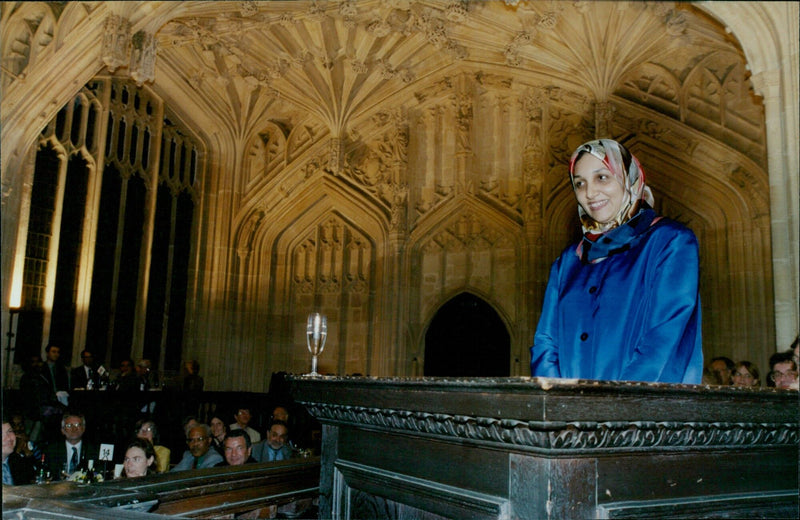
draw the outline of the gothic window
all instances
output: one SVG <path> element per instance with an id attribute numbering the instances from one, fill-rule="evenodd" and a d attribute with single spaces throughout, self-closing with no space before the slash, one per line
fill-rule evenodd
<path id="1" fill-rule="evenodd" d="M 20 313 L 18 350 L 37 354 L 43 343 L 58 342 L 62 349 L 62 356 L 68 364 L 72 349 L 91 349 L 100 363 L 115 366 L 126 357 L 148 357 L 158 369 L 176 370 L 180 364 L 194 213 L 200 152 L 194 139 L 164 116 L 163 102 L 147 90 L 122 81 L 97 78 L 72 99 L 42 131 L 38 151 L 31 165 L 33 182 L 27 228 L 22 309 Z M 152 159 L 160 156 L 159 165 Z"/>

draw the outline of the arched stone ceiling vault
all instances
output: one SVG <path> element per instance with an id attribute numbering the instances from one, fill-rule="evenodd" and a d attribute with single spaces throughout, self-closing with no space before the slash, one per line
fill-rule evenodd
<path id="1" fill-rule="evenodd" d="M 336 189 L 337 211 L 366 211 L 381 222 L 372 226 L 382 241 L 407 224 L 407 238 L 423 240 L 449 219 L 474 218 L 455 206 L 465 200 L 497 212 L 494 228 L 517 224 L 529 243 L 516 246 L 516 254 L 542 256 L 529 262 L 536 281 L 572 231 L 574 204 L 564 175 L 567 156 L 581 140 L 608 134 L 630 143 L 650 172 L 664 209 L 689 220 L 716 245 L 743 228 L 747 236 L 760 236 L 770 207 L 764 106 L 753 88 L 746 57 L 733 33 L 707 12 L 727 13 L 735 29 L 750 30 L 727 6 L 665 2 L 333 0 L 313 2 L 133 2 L 7 3 L 3 8 L 3 123 L 31 141 L 37 120 L 46 121 L 72 94 L 65 88 L 47 90 L 47 74 L 71 77 L 76 90 L 96 73 L 109 73 L 143 82 L 164 100 L 172 113 L 206 142 L 206 188 L 204 241 L 223 240 L 238 256 L 267 253 L 277 237 L 294 229 L 275 214 L 314 200 L 313 189 Z M 118 31 L 155 37 L 152 80 L 146 70 L 132 70 L 103 40 Z M 19 145 L 2 157 L 4 196 L 10 183 L 7 167 L 21 162 Z M 767 66 L 771 50 L 754 40 L 749 50 L 760 71 Z M 72 75 L 58 61 L 60 51 L 79 56 Z M 235 271 L 235 259 L 214 256 L 214 268 Z M 459 143 L 448 126 L 464 125 L 471 140 Z M 759 27 L 772 23 L 758 8 L 746 5 Z M 759 283 L 771 285 L 770 268 L 765 266 Z M 719 347 L 731 341 L 733 333 L 714 338 Z M 379 172 L 369 168 L 377 162 L 395 165 Z M 759 75 L 758 94 L 770 85 Z M 441 165 L 440 149 L 454 165 Z M 94 45 L 79 40 L 82 28 Z M 30 87 L 26 96 L 17 87 L 27 81 Z M 414 328 L 418 317 L 401 316 Z M 397 216 L 397 205 L 408 207 L 405 215 Z M 48 98 L 46 106 L 36 103 L 36 96 Z M 769 259 L 769 240 L 761 253 Z M 771 340 L 766 332 L 757 341 Z"/>

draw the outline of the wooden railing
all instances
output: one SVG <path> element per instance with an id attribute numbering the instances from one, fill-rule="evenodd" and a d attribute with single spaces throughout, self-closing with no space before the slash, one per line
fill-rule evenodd
<path id="1" fill-rule="evenodd" d="M 125 479 L 93 484 L 81 484 L 70 482 L 27 486 L 3 487 L 3 518 L 56 518 L 97 519 L 118 518 L 122 519 L 151 518 L 155 515 L 194 518 L 273 518 L 280 512 L 291 518 L 316 518 L 319 489 L 320 458 L 312 458 L 170 473 L 134 479 Z"/>
<path id="2" fill-rule="evenodd" d="M 798 453 L 800 418 L 797 391 L 706 386 L 562 380 L 539 378 L 403 378 L 300 376 L 294 379 L 294 398 L 319 419 L 323 426 L 319 518 L 461 518 L 511 520 L 622 518 L 798 518 Z"/>

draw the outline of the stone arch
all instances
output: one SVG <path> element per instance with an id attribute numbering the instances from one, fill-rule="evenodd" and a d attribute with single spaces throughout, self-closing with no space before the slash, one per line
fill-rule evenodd
<path id="1" fill-rule="evenodd" d="M 287 140 L 289 132 L 279 124 L 269 121 L 263 128 L 252 137 L 246 148 L 245 163 L 243 167 L 242 184 L 241 188 L 243 193 L 250 193 L 260 184 L 266 181 L 286 166 L 287 153 Z"/>
<path id="2" fill-rule="evenodd" d="M 454 295 L 441 304 L 434 315 L 427 320 L 428 325 L 424 337 L 424 376 L 479 377 L 502 377 L 510 375 L 511 341 L 508 324 L 489 302 L 468 290 Z"/>
<path id="3" fill-rule="evenodd" d="M 309 120 L 303 124 L 298 125 L 290 131 L 286 137 L 286 154 L 285 163 L 289 164 L 302 156 L 311 148 L 324 141 L 323 136 L 329 133 L 328 129 L 323 125 L 313 120 Z"/>
<path id="4" fill-rule="evenodd" d="M 639 101 L 654 107 L 660 112 L 670 116 L 677 120 L 681 119 L 682 104 L 680 95 L 681 89 L 681 82 L 673 73 L 664 66 L 651 63 L 644 63 L 634 70 L 631 75 L 626 77 L 617 91 L 617 95 L 621 95 L 628 99 Z"/>
<path id="5" fill-rule="evenodd" d="M 14 81 L 15 77 L 23 78 L 27 69 L 36 65 L 37 59 L 47 48 L 53 39 L 56 25 L 56 18 L 49 4 L 45 2 L 21 2 L 4 23 L 2 46 L 4 87 Z"/>
<path id="6" fill-rule="evenodd" d="M 781 282 L 781 286 L 774 289 L 776 342 L 766 347 L 772 349 L 774 344 L 779 348 L 790 343 L 796 335 L 800 325 L 797 302 L 800 291 L 800 254 L 798 254 L 800 205 L 798 201 L 798 103 L 798 49 L 795 37 L 786 37 L 787 32 L 796 35 L 798 8 L 797 2 L 784 2 L 773 4 L 754 2 L 731 4 L 716 2 L 708 2 L 697 6 L 722 22 L 733 36 L 738 39 L 745 54 L 756 94 L 763 97 L 765 108 L 766 145 L 769 171 L 773 277 Z"/>
<path id="7" fill-rule="evenodd" d="M 420 357 L 424 336 L 423 325 L 429 321 L 438 305 L 460 292 L 468 291 L 490 302 L 508 325 L 509 333 L 514 342 L 512 348 L 515 352 L 523 339 L 520 331 L 523 308 L 522 302 L 525 267 L 522 263 L 524 247 L 522 228 L 503 212 L 474 197 L 462 194 L 430 212 L 411 234 L 406 249 L 405 269 L 409 295 L 403 312 L 407 317 L 406 347 L 409 358 Z"/>
<path id="8" fill-rule="evenodd" d="M 329 320 L 328 342 L 320 360 L 320 371 L 344 373 L 372 373 L 378 360 L 375 350 L 384 334 L 380 325 L 383 303 L 373 295 L 385 283 L 387 235 L 387 223 L 377 218 L 378 212 L 369 200 L 342 183 L 340 179 L 319 171 L 305 180 L 297 190 L 287 194 L 268 214 L 280 216 L 274 219 L 257 218 L 264 209 L 252 208 L 248 217 L 243 219 L 238 234 L 237 247 L 245 247 L 244 240 L 249 240 L 250 260 L 240 263 L 235 299 L 238 310 L 232 321 L 241 336 L 241 374 L 251 374 L 255 365 L 261 374 L 279 371 L 308 372 L 308 356 L 303 328 L 306 314 L 313 309 L 326 313 Z M 320 260 L 320 242 L 331 248 L 329 260 Z M 303 280 L 295 279 L 302 265 L 313 264 Z M 267 383 L 266 379 L 242 383 L 256 388 Z M 299 258 L 301 254 L 318 255 L 310 259 Z M 337 236 L 323 236 L 333 228 Z"/>
<path id="9" fill-rule="evenodd" d="M 85 2 L 67 2 L 58 20 L 58 27 L 54 38 L 55 48 L 57 50 L 63 45 L 64 41 L 73 31 L 77 30 L 78 26 L 89 17 L 96 7 L 95 5 Z"/>
<path id="10" fill-rule="evenodd" d="M 698 8 L 723 23 L 731 36 L 736 39 L 739 46 L 743 50 L 751 70 L 754 74 L 771 69 L 777 64 L 781 63 L 786 57 L 782 53 L 783 46 L 774 37 L 783 33 L 775 27 L 775 21 L 760 2 L 737 3 L 732 5 L 721 3 L 707 2 L 697 5 Z"/>

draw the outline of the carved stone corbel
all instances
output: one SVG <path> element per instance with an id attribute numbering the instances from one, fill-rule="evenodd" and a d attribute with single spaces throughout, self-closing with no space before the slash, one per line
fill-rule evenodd
<path id="1" fill-rule="evenodd" d="M 112 74 L 118 68 L 127 65 L 129 61 L 129 49 L 131 24 L 129 20 L 118 15 L 111 14 L 106 18 L 103 39 L 102 58 L 104 63 Z"/>
<path id="2" fill-rule="evenodd" d="M 138 31 L 132 38 L 131 42 L 132 46 L 130 65 L 130 75 L 139 87 L 145 82 L 152 82 L 155 78 L 155 70 L 156 48 L 157 42 L 153 35 L 144 31 Z"/>

